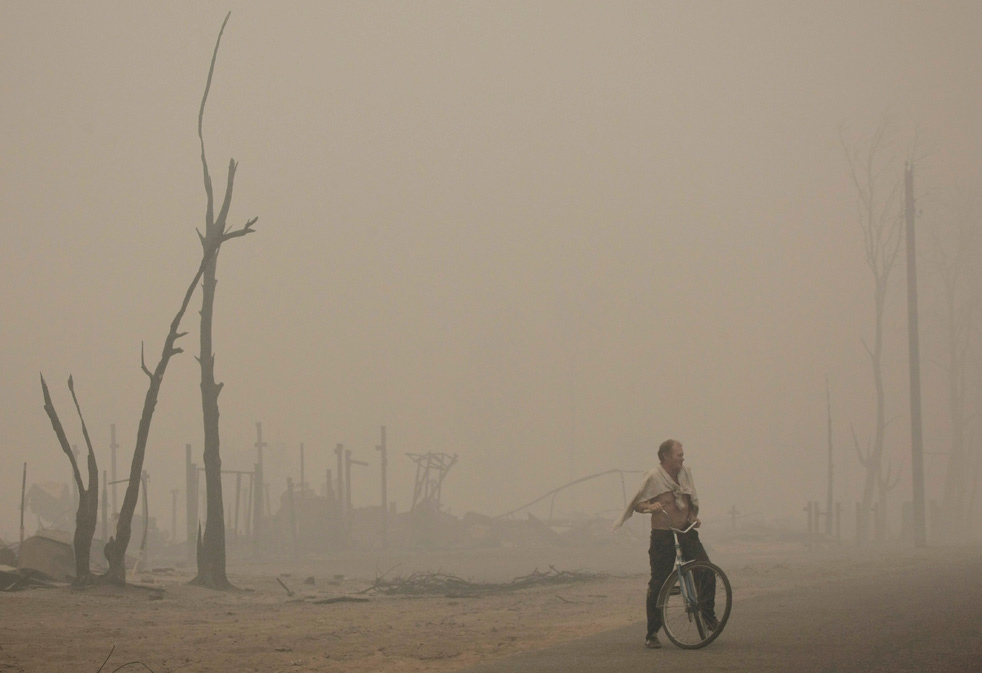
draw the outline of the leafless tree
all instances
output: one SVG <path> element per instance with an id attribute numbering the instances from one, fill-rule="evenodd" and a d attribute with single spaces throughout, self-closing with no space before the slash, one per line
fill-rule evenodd
<path id="1" fill-rule="evenodd" d="M 70 460 L 74 478 L 78 488 L 79 498 L 73 542 L 76 570 L 73 586 L 84 586 L 93 582 L 95 578 L 90 569 L 91 544 L 97 524 L 99 481 L 97 464 L 92 445 L 74 388 L 73 379 L 69 376 L 68 383 L 81 425 L 82 431 L 88 450 L 87 460 L 88 478 L 88 488 L 84 486 L 81 474 L 73 451 L 70 446 L 65 432 L 52 402 L 46 382 L 41 374 L 41 384 L 45 409 L 61 447 Z"/>
<path id="2" fill-rule="evenodd" d="M 173 319 L 164 342 L 160 359 L 152 373 L 146 366 L 141 348 L 141 366 L 149 381 L 135 445 L 128 484 L 120 510 L 115 536 L 107 542 L 105 553 L 110 566 L 105 576 L 108 581 L 115 584 L 125 584 L 125 554 L 130 540 L 132 520 L 139 493 L 146 447 L 152 419 L 165 373 L 171 357 L 184 351 L 175 345 L 177 340 L 187 333 L 178 331 L 195 289 L 200 282 L 207 266 L 217 253 L 221 244 L 230 239 L 243 236 L 253 231 L 251 220 L 240 229 L 228 230 L 205 247 L 198 269 L 185 294 L 180 308 Z"/>
<path id="3" fill-rule="evenodd" d="M 886 534 L 887 493 L 899 484 L 900 471 L 894 474 L 889 460 L 884 461 L 881 457 L 880 469 L 875 473 L 878 496 L 877 515 L 875 524 L 876 538 L 880 542 Z M 860 464 L 869 472 L 872 453 L 872 449 L 868 441 L 865 449 L 861 448 L 854 428 L 851 428 L 854 445 Z"/>
<path id="4" fill-rule="evenodd" d="M 227 229 L 227 217 L 232 197 L 236 163 L 233 158 L 229 163 L 226 189 L 223 202 L 216 217 L 214 210 L 214 199 L 211 179 L 206 158 L 203 136 L 203 117 L 222 35 L 231 13 L 225 17 L 217 39 L 199 112 L 198 127 L 204 183 L 207 201 L 205 234 L 198 232 L 203 249 L 215 246 L 216 252 L 205 267 L 202 283 L 202 304 L 200 314 L 200 354 L 198 358 L 201 372 L 201 393 L 204 433 L 204 451 L 203 460 L 205 468 L 207 511 L 203 537 L 199 541 L 197 555 L 198 574 L 191 583 L 216 589 L 232 589 L 226 573 L 226 544 L 223 497 L 222 493 L 218 398 L 223 385 L 215 381 L 213 342 L 213 324 L 218 248 Z M 252 218 L 246 226 L 251 228 L 258 218 Z"/>
<path id="5" fill-rule="evenodd" d="M 888 149 L 889 122 L 885 117 L 880 122 L 867 146 L 857 147 L 848 143 L 840 128 L 840 141 L 847 160 L 850 177 L 857 193 L 857 212 L 863 238 L 866 262 L 873 276 L 875 317 L 873 344 L 863 342 L 869 356 L 874 380 L 876 416 L 872 444 L 864 465 L 866 469 L 862 500 L 862 516 L 860 520 L 859 541 L 868 541 L 868 516 L 873 500 L 882 461 L 886 423 L 882 356 L 883 352 L 883 322 L 889 280 L 902 243 L 902 218 L 898 208 L 901 173 Z"/>

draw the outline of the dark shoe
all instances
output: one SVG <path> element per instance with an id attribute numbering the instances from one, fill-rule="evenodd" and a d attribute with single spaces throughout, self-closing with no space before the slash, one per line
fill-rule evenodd
<path id="1" fill-rule="evenodd" d="M 646 638 L 645 643 L 645 647 L 649 649 L 659 649 L 662 647 L 661 643 L 656 635 L 651 635 Z"/>
<path id="2" fill-rule="evenodd" d="M 709 632 L 713 632 L 717 630 L 718 626 L 718 621 L 716 617 L 711 615 L 704 615 L 702 619 L 705 627 Z"/>

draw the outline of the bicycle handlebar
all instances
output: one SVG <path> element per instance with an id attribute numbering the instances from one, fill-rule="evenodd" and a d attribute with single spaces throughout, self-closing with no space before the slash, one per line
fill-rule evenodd
<path id="1" fill-rule="evenodd" d="M 675 528 L 670 525 L 668 528 L 674 532 L 684 534 L 689 532 L 695 527 L 698 522 L 698 520 L 691 522 L 689 526 L 683 530 Z M 668 519 L 669 517 L 668 513 L 663 509 L 659 511 L 663 515 Z"/>

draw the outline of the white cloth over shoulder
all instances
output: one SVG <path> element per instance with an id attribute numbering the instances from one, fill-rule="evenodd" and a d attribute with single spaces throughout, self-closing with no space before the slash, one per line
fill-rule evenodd
<path id="1" fill-rule="evenodd" d="M 676 505 L 680 509 L 685 509 L 684 495 L 690 496 L 693 514 L 698 513 L 699 503 L 691 472 L 688 468 L 683 466 L 680 470 L 677 484 L 660 464 L 659 466 L 645 473 L 640 487 L 622 514 L 613 525 L 616 530 L 629 518 L 633 515 L 636 506 L 640 503 L 667 492 L 672 492 L 674 496 Z"/>

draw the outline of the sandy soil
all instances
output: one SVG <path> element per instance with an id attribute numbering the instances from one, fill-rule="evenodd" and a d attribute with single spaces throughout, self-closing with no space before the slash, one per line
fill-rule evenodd
<path id="1" fill-rule="evenodd" d="M 113 671 L 128 663 L 124 671 L 332 671 L 354 673 L 373 671 L 454 671 L 485 661 L 642 621 L 647 553 L 639 537 L 626 537 L 615 543 L 572 548 L 542 547 L 435 552 L 336 555 L 329 558 L 229 565 L 230 578 L 241 590 L 226 593 L 186 586 L 194 573 L 175 565 L 132 575 L 129 580 L 142 587 L 97 587 L 79 591 L 59 587 L 0 594 L 0 673 L 79 671 Z M 760 593 L 842 577 L 887 572 L 898 563 L 930 561 L 930 550 L 918 556 L 891 550 L 852 555 L 836 548 L 809 553 L 800 542 L 761 537 L 706 534 L 712 558 L 729 572 L 736 600 Z M 551 567 L 604 575 L 590 581 L 474 597 L 414 597 L 359 594 L 379 575 L 405 577 L 416 571 L 441 571 L 476 581 L 501 582 Z M 312 601 L 341 596 L 365 596 L 369 601 L 317 604 Z M 280 581 L 295 594 L 289 596 Z"/>

